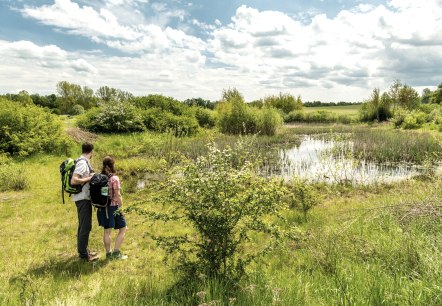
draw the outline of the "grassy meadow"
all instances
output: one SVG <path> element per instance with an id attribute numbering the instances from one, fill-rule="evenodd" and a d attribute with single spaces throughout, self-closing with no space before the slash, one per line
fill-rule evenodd
<path id="1" fill-rule="evenodd" d="M 324 106 L 306 107 L 305 106 L 304 111 L 308 113 L 319 111 L 327 111 L 341 115 L 347 115 L 351 117 L 357 117 L 359 111 L 362 106 L 362 104 L 357 104 L 355 105 L 350 105 L 330 106 Z"/>
<path id="2" fill-rule="evenodd" d="M 388 185 L 353 186 L 317 184 L 313 186 L 318 196 L 318 203 L 308 214 L 307 221 L 298 210 L 290 210 L 285 217 L 288 223 L 297 227 L 295 239 L 285 241 L 247 269 L 247 275 L 233 288 L 226 289 L 222 282 L 202 276 L 192 284 L 178 285 L 179 278 L 173 269 L 174 262 L 164 263 L 164 253 L 148 235 L 182 232 L 190 230 L 178 225 L 148 221 L 145 216 L 132 212 L 126 214 L 129 229 L 121 250 L 130 257 L 124 261 L 106 261 L 102 240 L 102 229 L 98 227 L 94 214 L 89 248 L 100 252 L 100 260 L 94 263 L 81 262 L 77 257 L 76 248 L 77 217 L 75 205 L 68 197 L 65 205 L 61 205 L 59 166 L 66 156 L 41 154 L 12 161 L 25 170 L 30 180 L 25 190 L 0 192 L 0 224 L 4 240 L 0 262 L 0 305 L 442 305 L 442 178 L 434 173 L 411 180 Z M 170 204 L 158 202 L 158 194 L 164 191 L 159 187 L 164 169 L 180 162 L 183 156 L 193 158 L 207 153 L 206 142 L 212 139 L 221 146 L 232 145 L 239 136 L 225 136 L 210 130 L 204 130 L 193 137 L 181 138 L 151 132 L 121 135 L 102 135 L 84 134 L 74 129 L 69 134 L 78 140 L 92 136 L 96 149 L 91 163 L 97 170 L 103 157 L 110 154 L 116 157 L 116 166 L 122 179 L 123 196 L 125 209 L 140 202 L 151 210 L 167 210 Z M 390 144 L 394 143 L 394 152 L 406 152 L 408 161 L 424 162 L 426 156 L 440 153 L 441 138 L 438 132 L 425 133 L 414 131 L 403 133 L 386 126 L 299 125 L 283 128 L 274 136 L 257 137 L 255 149 L 264 152 L 273 146 L 282 146 L 299 142 L 299 135 L 335 132 L 352 133 L 362 140 L 361 151 L 372 159 L 379 160 L 392 153 Z M 340 112 L 357 113 L 358 106 L 338 106 Z M 81 154 L 76 146 L 68 153 L 74 157 Z M 140 179 L 145 181 L 144 189 L 136 188 Z M 66 126 L 73 129 L 72 119 L 65 119 Z M 256 236 L 253 241 L 259 243 L 262 237 Z M 394 155 L 398 162 L 404 157 Z M 335 107 L 323 107 L 331 112 Z M 307 111 L 319 109 L 311 107 Z"/>

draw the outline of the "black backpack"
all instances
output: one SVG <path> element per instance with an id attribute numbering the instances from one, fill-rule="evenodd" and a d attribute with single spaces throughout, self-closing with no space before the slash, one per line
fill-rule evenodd
<path id="1" fill-rule="evenodd" d="M 109 194 L 109 178 L 107 175 L 99 173 L 94 174 L 89 183 L 90 185 L 90 191 L 91 201 L 93 206 L 98 208 L 102 208 L 106 207 L 110 205 L 111 201 Z"/>

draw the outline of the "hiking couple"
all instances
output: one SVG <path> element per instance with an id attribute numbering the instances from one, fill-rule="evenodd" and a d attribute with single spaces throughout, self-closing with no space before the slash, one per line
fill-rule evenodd
<path id="1" fill-rule="evenodd" d="M 123 204 L 122 202 L 121 189 L 119 177 L 115 175 L 114 160 L 111 156 L 106 156 L 103 160 L 101 173 L 107 175 L 109 179 L 108 184 L 108 193 L 110 200 L 110 205 L 105 208 L 98 208 L 97 213 L 98 225 L 104 228 L 103 240 L 106 252 L 106 259 L 125 259 L 128 257 L 120 252 L 120 248 L 127 230 L 126 221 L 120 210 Z M 77 207 L 78 218 L 77 247 L 80 258 L 90 262 L 94 261 L 98 259 L 98 253 L 88 250 L 89 235 L 92 228 L 92 207 L 89 182 L 95 173 L 90 165 L 94 147 L 89 143 L 82 143 L 82 154 L 77 161 L 71 180 L 71 185 L 83 185 L 81 192 L 73 195 L 73 199 Z M 112 252 L 111 250 L 111 234 L 112 229 L 119 229 Z"/>

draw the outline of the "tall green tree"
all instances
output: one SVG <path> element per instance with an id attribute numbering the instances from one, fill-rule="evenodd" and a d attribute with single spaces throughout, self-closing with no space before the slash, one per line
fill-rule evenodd
<path id="1" fill-rule="evenodd" d="M 441 104 L 442 102 L 442 83 L 440 83 L 437 88 L 434 92 L 431 101 L 431 103 Z"/>
<path id="2" fill-rule="evenodd" d="M 400 80 L 399 79 L 395 79 L 388 92 L 388 93 L 391 98 L 392 105 L 393 107 L 393 112 L 395 111 L 398 106 L 399 108 L 399 93 L 402 86 L 402 84 Z"/>
<path id="3" fill-rule="evenodd" d="M 421 102 L 423 104 L 427 104 L 431 102 L 432 95 L 432 91 L 428 88 L 426 88 L 422 91 Z"/>
<path id="4" fill-rule="evenodd" d="M 57 85 L 57 92 L 60 97 L 61 106 L 60 104 L 60 106 L 62 113 L 68 114 L 72 109 L 75 104 L 78 104 L 78 100 L 82 95 L 82 90 L 81 86 L 76 84 L 72 84 L 66 81 L 60 81 Z"/>
<path id="5" fill-rule="evenodd" d="M 398 101 L 400 106 L 404 108 L 406 108 L 410 110 L 416 109 L 419 105 L 420 101 L 420 98 L 418 92 L 413 88 L 407 85 L 404 85 L 400 88 L 399 92 Z"/>
<path id="6" fill-rule="evenodd" d="M 102 86 L 95 92 L 95 96 L 99 99 L 107 103 L 108 102 L 114 101 L 121 102 L 126 102 L 132 99 L 134 97 L 131 93 L 114 88 L 106 86 Z"/>
<path id="7" fill-rule="evenodd" d="M 32 99 L 28 92 L 25 90 L 21 90 L 18 95 L 17 100 L 19 102 L 23 105 L 31 105 L 33 104 L 33 100 Z"/>

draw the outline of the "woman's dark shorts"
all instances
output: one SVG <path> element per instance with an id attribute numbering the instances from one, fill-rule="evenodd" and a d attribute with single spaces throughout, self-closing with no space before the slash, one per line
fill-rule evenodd
<path id="1" fill-rule="evenodd" d="M 112 228 L 117 229 L 123 228 L 126 227 L 126 221 L 122 213 L 118 208 L 120 207 L 118 206 L 109 206 L 106 208 L 100 208 L 97 211 L 97 217 L 99 225 L 100 226 L 104 227 L 104 229 Z M 107 209 L 107 216 L 106 214 L 106 210 Z"/>

